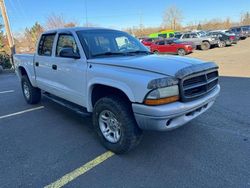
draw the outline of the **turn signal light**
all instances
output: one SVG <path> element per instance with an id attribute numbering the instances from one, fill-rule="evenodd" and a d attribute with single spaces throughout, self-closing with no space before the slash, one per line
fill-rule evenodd
<path id="1" fill-rule="evenodd" d="M 170 97 L 158 99 L 146 99 L 144 103 L 144 104 L 153 106 L 166 104 L 178 101 L 179 100 L 179 96 L 172 96 Z"/>

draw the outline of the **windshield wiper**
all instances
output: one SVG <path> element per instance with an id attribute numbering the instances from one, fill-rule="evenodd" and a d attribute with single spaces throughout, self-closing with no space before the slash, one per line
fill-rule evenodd
<path id="1" fill-rule="evenodd" d="M 131 51 L 126 53 L 133 54 L 145 54 L 149 55 L 150 54 L 154 54 L 152 52 L 140 50 L 136 50 L 138 51 Z"/>
<path id="2" fill-rule="evenodd" d="M 118 52 L 104 52 L 106 53 L 102 53 L 91 55 L 94 57 L 103 56 L 107 56 L 120 55 L 126 55 L 126 53 Z"/>

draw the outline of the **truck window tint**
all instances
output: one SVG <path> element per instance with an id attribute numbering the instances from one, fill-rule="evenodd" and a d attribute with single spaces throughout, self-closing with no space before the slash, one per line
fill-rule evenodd
<path id="1" fill-rule="evenodd" d="M 39 41 L 38 54 L 41 55 L 46 56 L 50 56 L 52 55 L 53 41 L 54 43 L 55 34 L 49 34 L 47 35 L 43 35 L 41 38 L 40 43 Z"/>
<path id="2" fill-rule="evenodd" d="M 69 34 L 60 34 L 58 40 L 56 50 L 56 56 L 60 56 L 60 51 L 64 48 L 72 48 L 74 52 L 75 53 L 79 53 L 77 45 L 73 36 Z"/>

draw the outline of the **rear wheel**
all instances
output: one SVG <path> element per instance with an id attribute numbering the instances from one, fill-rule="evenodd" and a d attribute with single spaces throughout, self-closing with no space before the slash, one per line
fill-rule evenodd
<path id="1" fill-rule="evenodd" d="M 41 98 L 41 90 L 38 88 L 33 87 L 30 82 L 28 77 L 25 75 L 26 76 L 22 76 L 21 80 L 21 84 L 23 93 L 25 99 L 28 104 L 36 104 L 40 102 Z"/>
<path id="2" fill-rule="evenodd" d="M 210 49 L 211 46 L 209 42 L 205 41 L 206 42 L 202 42 L 201 46 L 201 50 L 206 50 Z"/>
<path id="3" fill-rule="evenodd" d="M 218 44 L 219 49 L 220 48 L 222 48 L 226 47 L 226 42 L 224 41 L 220 41 Z"/>
<path id="4" fill-rule="evenodd" d="M 178 53 L 179 56 L 185 56 L 186 55 L 186 51 L 183 49 L 178 49 L 177 53 Z"/>
<path id="5" fill-rule="evenodd" d="M 129 151 L 139 144 L 140 140 L 141 140 L 142 132 L 139 128 L 134 117 L 131 107 L 126 100 L 124 100 L 119 97 L 114 96 L 105 97 L 100 99 L 95 105 L 93 115 L 93 124 L 95 129 L 102 144 L 108 149 L 115 153 L 120 154 L 125 153 Z"/>

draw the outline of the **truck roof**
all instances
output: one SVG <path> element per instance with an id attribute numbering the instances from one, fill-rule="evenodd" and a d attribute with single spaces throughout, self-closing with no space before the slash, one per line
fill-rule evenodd
<path id="1" fill-rule="evenodd" d="M 82 30 L 88 31 L 103 30 L 115 31 L 114 29 L 110 29 L 98 27 L 71 27 L 67 28 L 61 28 L 50 30 L 43 32 L 43 34 L 47 34 L 59 32 L 69 32 L 84 31 Z"/>

